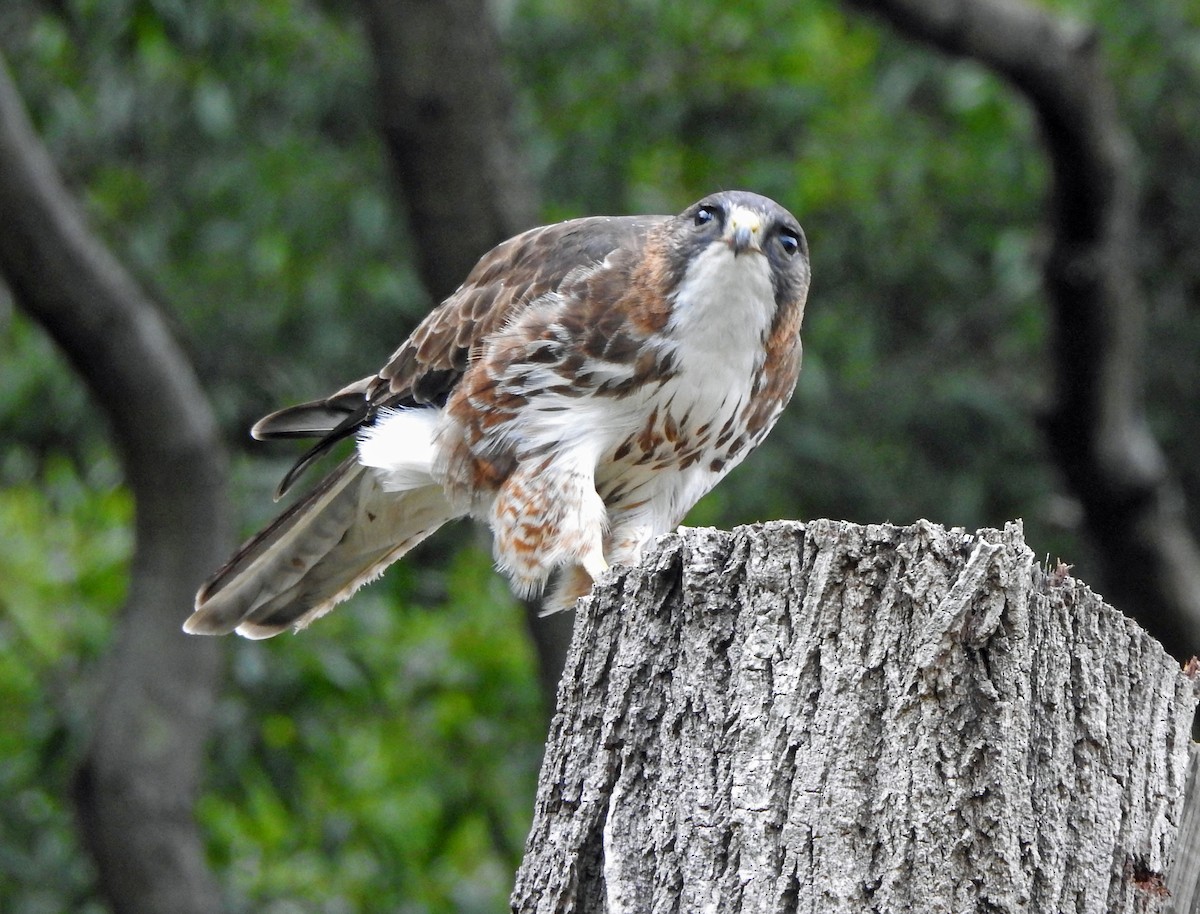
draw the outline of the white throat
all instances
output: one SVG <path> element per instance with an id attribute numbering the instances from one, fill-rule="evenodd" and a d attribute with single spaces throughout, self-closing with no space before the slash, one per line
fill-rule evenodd
<path id="1" fill-rule="evenodd" d="M 667 328 L 669 335 L 678 342 L 677 356 L 684 373 L 719 374 L 728 378 L 749 378 L 762 360 L 764 343 L 774 318 L 775 304 L 768 259 L 763 254 L 752 251 L 737 255 L 724 243 L 713 243 L 691 263 L 675 295 L 675 303 Z"/>

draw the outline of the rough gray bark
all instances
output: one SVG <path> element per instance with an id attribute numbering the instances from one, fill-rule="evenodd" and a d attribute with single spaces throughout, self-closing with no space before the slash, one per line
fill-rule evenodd
<path id="1" fill-rule="evenodd" d="M 1145 418 L 1144 385 L 1146 301 L 1138 280 L 1138 194 L 1134 140 L 1122 123 L 1097 32 L 1018 0 L 847 0 L 848 5 L 881 15 L 903 33 L 943 51 L 973 59 L 1010 81 L 1027 99 L 1038 120 L 1053 177 L 1053 192 L 1049 207 L 1052 241 L 1043 276 L 1052 309 L 1053 336 L 1048 353 L 1055 372 L 1055 399 L 1045 423 L 1046 435 L 1060 468 L 1083 508 L 1086 530 L 1104 558 L 1104 584 L 1114 601 L 1131 613 L 1180 658 L 1200 652 L 1200 549 L 1188 525 L 1181 490 Z"/>
<path id="2" fill-rule="evenodd" d="M 179 630 L 198 585 L 228 551 L 224 453 L 211 410 L 187 360 L 170 335 L 159 312 L 120 265 L 91 234 L 28 121 L 4 61 L 0 62 L 0 268 L 19 306 L 47 330 L 66 355 L 108 417 L 136 503 L 136 546 L 129 591 L 99 687 L 90 743 L 77 775 L 76 802 L 85 842 L 97 865 L 101 891 L 115 911 L 199 913 L 221 910 L 220 893 L 206 866 L 203 847 L 190 811 L 199 785 L 201 750 L 209 728 L 218 656 L 218 644 L 189 639 Z"/>
<path id="3" fill-rule="evenodd" d="M 1200 744 L 1192 743 L 1187 774 L 1185 804 L 1177 839 L 1173 851 L 1167 884 L 1171 894 L 1168 910 L 1172 914 L 1200 914 L 1200 780 L 1197 776 L 1200 772 Z"/>
<path id="4" fill-rule="evenodd" d="M 772 523 L 733 531 L 691 530 L 665 538 L 637 569 L 615 569 L 581 607 L 539 786 L 534 822 L 511 904 L 517 912 L 1081 912 L 1153 911 L 1164 903 L 1162 880 L 1179 820 L 1197 684 L 1154 640 L 1063 571 L 1043 573 L 1023 541 L 1020 525 L 970 534 L 922 523 L 906 528 L 817 521 Z"/>

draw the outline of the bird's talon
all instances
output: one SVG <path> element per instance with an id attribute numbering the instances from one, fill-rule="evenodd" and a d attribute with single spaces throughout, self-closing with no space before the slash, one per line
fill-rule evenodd
<path id="1" fill-rule="evenodd" d="M 609 570 L 610 566 L 602 557 L 601 559 L 588 561 L 584 563 L 584 568 L 593 581 L 597 581 L 603 574 Z"/>

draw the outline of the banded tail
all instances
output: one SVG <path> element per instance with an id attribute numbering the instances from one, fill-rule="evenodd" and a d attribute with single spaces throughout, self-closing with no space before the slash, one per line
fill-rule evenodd
<path id="1" fill-rule="evenodd" d="M 343 601 L 443 525 L 463 513 L 451 507 L 441 487 L 416 467 L 399 491 L 391 480 L 386 491 L 380 471 L 361 464 L 357 453 L 341 463 L 309 493 L 248 542 L 197 593 L 195 611 L 183 625 L 188 633 L 219 635 L 234 631 L 250 639 L 267 638 L 287 630 L 303 628 Z M 255 426 L 255 438 L 300 437 L 299 430 L 309 434 L 327 434 L 338 427 L 338 413 L 322 401 L 291 408 L 268 417 Z"/>

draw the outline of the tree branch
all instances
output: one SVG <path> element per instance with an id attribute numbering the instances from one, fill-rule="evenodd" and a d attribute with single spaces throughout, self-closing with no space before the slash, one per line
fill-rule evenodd
<path id="1" fill-rule="evenodd" d="M 968 57 L 1004 76 L 1027 97 L 1039 120 L 1053 176 L 1051 211 L 1053 242 L 1043 273 L 1053 310 L 1052 355 L 1057 396 L 1045 424 L 1049 443 L 1066 480 L 1082 504 L 1088 533 L 1100 548 L 1106 592 L 1181 657 L 1200 651 L 1200 550 L 1186 523 L 1182 495 L 1144 416 L 1145 301 L 1137 280 L 1138 215 L 1133 142 L 1121 121 L 1095 32 L 1017 0 L 846 0 L 849 6 L 879 14 L 902 32 L 948 53 Z"/>
<path id="2" fill-rule="evenodd" d="M 666 538 L 634 569 L 615 568 L 581 606 L 539 785 L 534 821 L 511 904 L 513 912 L 697 911 L 754 912 L 968 911 L 1105 914 L 1162 910 L 1164 878 L 1183 803 L 1190 728 L 1200 684 L 1145 633 L 1061 570 L 1047 574 L 1038 569 L 1017 525 L 970 534 L 921 522 L 909 528 L 818 521 L 770 523 L 732 531 L 688 530 Z"/>
<path id="3" fill-rule="evenodd" d="M 0 266 L 18 304 L 53 337 L 108 417 L 136 503 L 136 544 L 129 593 L 106 663 L 89 749 L 76 778 L 76 803 L 85 841 L 97 864 L 103 895 L 120 912 L 210 912 L 220 910 L 220 894 L 208 870 L 190 809 L 199 784 L 201 751 L 209 728 L 218 658 L 216 642 L 190 640 L 179 630 L 198 584 L 224 557 L 228 548 L 224 453 L 208 403 L 184 354 L 172 339 L 157 309 L 89 230 L 29 122 L 4 61 L 0 62 Z"/>

